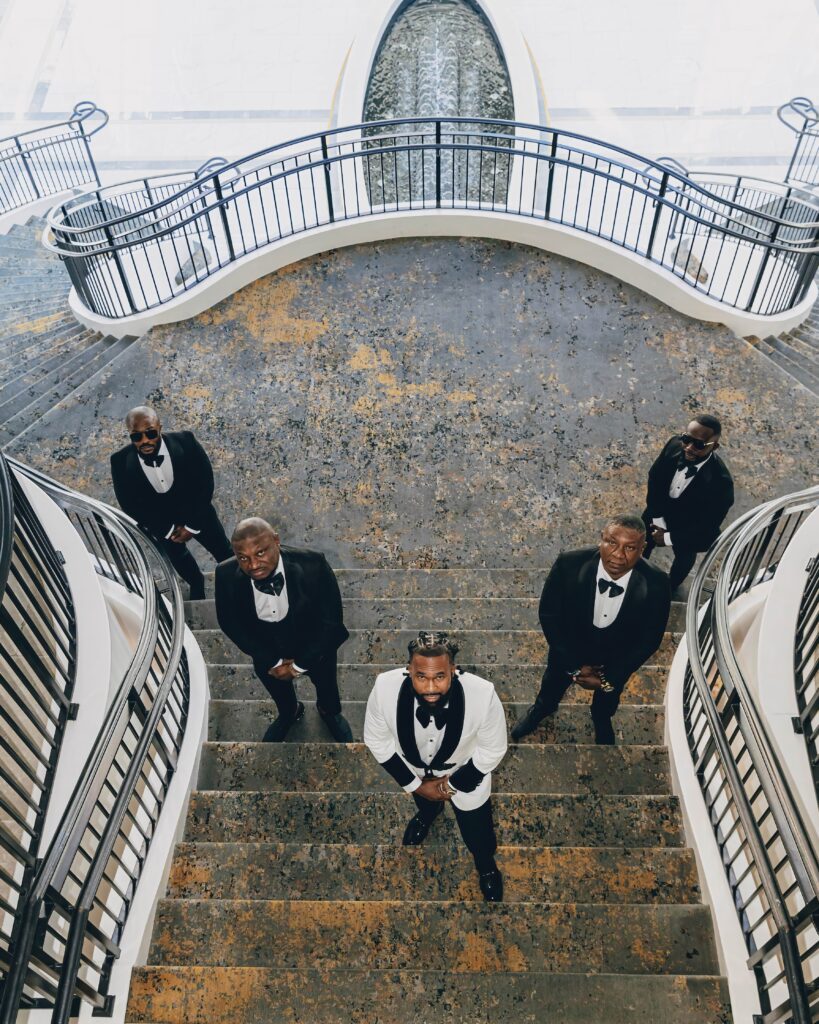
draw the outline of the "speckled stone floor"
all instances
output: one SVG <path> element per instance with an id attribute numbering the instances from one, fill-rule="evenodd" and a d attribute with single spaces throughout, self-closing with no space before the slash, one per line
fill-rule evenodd
<path id="1" fill-rule="evenodd" d="M 330 252 L 270 275 L 189 322 L 153 329 L 92 387 L 67 401 L 11 445 L 9 451 L 83 490 L 111 500 L 108 456 L 126 440 L 122 419 L 128 407 L 146 401 L 158 407 L 166 429 L 192 428 L 210 451 L 217 475 L 217 503 L 229 528 L 241 515 L 263 514 L 277 523 L 286 541 L 322 548 L 336 566 L 545 566 L 559 548 L 590 542 L 608 512 L 642 508 L 646 471 L 661 444 L 700 408 L 724 419 L 724 455 L 736 478 L 738 500 L 732 516 L 763 500 L 807 485 L 815 479 L 817 399 L 725 328 L 689 320 L 635 289 L 577 263 L 512 244 L 454 239 L 403 240 Z"/>

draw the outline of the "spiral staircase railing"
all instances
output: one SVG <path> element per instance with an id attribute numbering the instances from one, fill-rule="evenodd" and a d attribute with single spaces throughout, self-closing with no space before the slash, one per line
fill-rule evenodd
<path id="1" fill-rule="evenodd" d="M 91 101 L 79 101 L 68 120 L 0 139 L 0 216 L 42 199 L 92 183 L 100 183 L 89 140 L 108 123 L 108 114 Z"/>
<path id="2" fill-rule="evenodd" d="M 0 607 L 4 628 L 9 625 L 6 609 L 16 553 L 9 558 L 9 523 L 15 535 L 30 530 L 49 550 L 49 541 L 24 498 L 20 480 L 29 478 L 61 508 L 77 532 L 97 573 L 120 586 L 141 604 L 141 627 L 130 662 L 115 685 L 111 702 L 66 807 L 46 849 L 38 849 L 43 813 L 24 815 L 28 843 L 9 841 L 6 828 L 0 824 L 0 845 L 17 860 L 2 868 L 4 920 L 14 920 L 11 928 L 0 929 L 0 1022 L 11 1024 L 21 1009 L 49 1008 L 53 1022 L 66 1022 L 86 1002 L 98 1014 L 109 1015 L 112 1007 L 108 987 L 128 913 L 139 892 L 139 882 L 185 734 L 189 701 L 189 674 L 185 650 L 183 601 L 173 569 L 128 517 L 0 454 L 0 500 L 5 528 L 0 543 L 0 569 L 9 561 L 11 569 Z M 37 680 L 56 706 L 72 708 L 70 685 L 58 686 L 72 666 L 76 638 L 70 592 L 58 554 L 51 549 L 52 556 L 28 591 L 29 599 L 42 605 L 57 587 L 63 604 L 49 598 L 50 630 L 41 645 L 58 648 L 63 675 L 41 672 Z M 12 751 L 42 748 L 40 721 L 25 722 L 12 706 L 16 695 L 0 690 L 0 725 L 12 723 Z M 0 733 L 0 771 L 17 789 L 42 784 L 43 768 L 34 780 L 24 764 L 4 766 L 8 737 Z M 23 672 L 37 672 L 37 664 L 22 657 Z M 56 767 L 60 744 L 54 740 L 50 768 Z M 40 718 L 54 716 L 43 706 Z"/>
<path id="3" fill-rule="evenodd" d="M 753 509 L 729 527 L 706 555 L 693 581 L 687 607 L 686 628 L 688 659 L 683 694 L 683 711 L 690 752 L 721 856 L 748 951 L 747 966 L 755 978 L 762 1012 L 757 1024 L 819 1022 L 819 862 L 807 827 L 743 672 L 731 637 L 730 618 L 732 604 L 774 576 L 791 538 L 819 504 L 819 486 Z"/>
<path id="4" fill-rule="evenodd" d="M 790 183 L 794 183 L 811 188 L 819 186 L 819 111 L 808 97 L 795 97 L 778 108 L 777 115 L 780 121 L 795 134 L 794 147 L 785 180 Z"/>
<path id="5" fill-rule="evenodd" d="M 117 320 L 164 305 L 240 259 L 296 235 L 356 219 L 426 211 L 475 212 L 525 218 L 591 235 L 665 270 L 691 288 L 729 307 L 767 316 L 794 308 L 807 296 L 819 262 L 819 198 L 806 189 L 755 179 L 687 176 L 669 163 L 649 161 L 623 149 L 588 137 L 535 125 L 474 119 L 413 119 L 353 126 L 306 136 L 256 153 L 226 165 L 124 183 L 73 198 L 51 211 L 45 241 L 64 261 L 80 302 L 95 314 Z"/>

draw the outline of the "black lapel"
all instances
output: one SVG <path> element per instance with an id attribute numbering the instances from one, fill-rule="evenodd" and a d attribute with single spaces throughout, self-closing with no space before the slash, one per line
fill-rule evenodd
<path id="1" fill-rule="evenodd" d="M 622 621 L 633 617 L 635 610 L 639 613 L 647 595 L 647 583 L 643 573 L 638 571 L 639 562 L 632 571 L 624 596 L 620 612 L 612 626 L 616 626 L 619 622 L 622 626 Z"/>
<path id="2" fill-rule="evenodd" d="M 303 568 L 287 549 L 281 548 L 280 554 L 284 568 L 288 599 L 288 614 L 298 615 L 308 599 Z"/>
<path id="3" fill-rule="evenodd" d="M 429 767 L 437 771 L 450 766 L 447 763 L 460 742 L 462 738 L 465 715 L 465 698 L 463 686 L 457 674 L 454 674 L 449 694 L 447 720 L 441 745 Z"/>
<path id="4" fill-rule="evenodd" d="M 409 676 L 405 674 L 398 696 L 396 714 L 396 726 L 399 745 L 404 756 L 410 763 L 421 768 L 426 768 L 420 756 L 415 739 L 414 731 L 415 719 L 415 693 Z"/>
<path id="5" fill-rule="evenodd" d="M 125 466 L 126 474 L 137 488 L 143 491 L 145 496 L 156 498 L 158 492 L 154 490 L 140 464 L 140 458 L 136 450 L 132 445 L 130 449 L 126 454 L 126 459 Z"/>
<path id="6" fill-rule="evenodd" d="M 589 622 L 593 621 L 596 586 L 597 569 L 600 558 L 599 553 L 595 553 L 595 555 L 583 564 L 578 574 L 578 589 L 580 601 L 581 622 Z"/>
<path id="7" fill-rule="evenodd" d="M 234 580 L 236 606 L 234 614 L 237 620 L 252 621 L 260 621 L 257 615 L 253 593 L 253 586 L 251 578 L 245 574 L 237 564 Z"/>

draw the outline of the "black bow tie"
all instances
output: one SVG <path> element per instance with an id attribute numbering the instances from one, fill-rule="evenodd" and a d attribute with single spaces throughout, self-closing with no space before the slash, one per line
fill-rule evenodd
<path id="1" fill-rule="evenodd" d="M 696 466 L 687 462 L 684 458 L 678 461 L 678 470 L 684 470 L 686 475 L 686 479 L 689 479 L 695 476 L 698 470 Z"/>
<path id="2" fill-rule="evenodd" d="M 145 457 L 140 455 L 141 458 L 145 465 L 152 467 L 157 467 L 161 465 L 165 458 L 164 454 L 159 455 Z"/>
<path id="3" fill-rule="evenodd" d="M 442 705 L 438 704 L 431 706 L 421 698 L 417 698 L 417 705 L 415 714 L 418 721 L 424 729 L 428 726 L 431 719 L 434 719 L 436 727 L 440 729 L 444 728 L 448 718 L 449 708 L 447 704 Z"/>
<path id="4" fill-rule="evenodd" d="M 598 588 L 600 593 L 603 594 L 607 589 L 609 592 L 608 597 L 615 597 L 624 593 L 624 588 L 614 582 L 600 578 L 598 581 Z"/>
<path id="5" fill-rule="evenodd" d="M 262 580 L 253 580 L 253 586 L 260 592 L 277 596 L 281 593 L 284 587 L 284 575 L 280 572 L 276 572 L 272 575 Z"/>

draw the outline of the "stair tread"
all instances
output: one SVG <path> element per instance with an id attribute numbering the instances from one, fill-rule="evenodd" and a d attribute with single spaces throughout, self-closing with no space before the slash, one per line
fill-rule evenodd
<path id="1" fill-rule="evenodd" d="M 126 1018 L 128 1024 L 233 1024 L 237 1019 L 253 1024 L 278 1024 L 285 1021 L 325 1022 L 342 1019 L 350 1024 L 372 1024 L 384 1020 L 384 1010 L 389 1007 L 391 1024 L 465 1024 L 497 1024 L 501 1021 L 535 1024 L 551 1019 L 566 1024 L 656 1024 L 660 1006 L 664 1024 L 731 1024 L 727 981 L 711 975 L 627 975 L 596 973 L 491 972 L 483 982 L 470 975 L 439 970 L 383 971 L 362 970 L 328 971 L 309 969 L 294 971 L 267 968 L 165 967 L 135 967 Z"/>
<path id="2" fill-rule="evenodd" d="M 453 856 L 450 849 L 432 846 L 410 849 L 394 844 L 364 844 L 202 843 L 178 843 L 170 872 L 168 898 L 232 899 L 299 898 L 322 899 L 413 899 L 421 891 L 427 900 L 475 898 L 474 869 L 469 857 Z M 564 847 L 500 847 L 496 856 L 504 875 L 504 897 L 508 903 L 539 899 L 544 902 L 635 903 L 699 903 L 700 895 L 693 852 L 685 848 Z"/>

